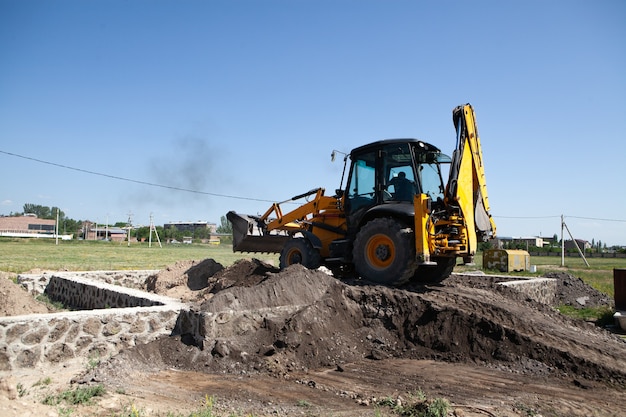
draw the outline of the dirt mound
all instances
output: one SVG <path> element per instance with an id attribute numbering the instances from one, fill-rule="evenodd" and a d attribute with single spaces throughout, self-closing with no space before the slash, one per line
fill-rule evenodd
<path id="1" fill-rule="evenodd" d="M 233 286 L 242 286 L 246 287 L 255 286 L 267 278 L 267 274 L 279 272 L 278 268 L 256 259 L 245 259 L 239 260 L 226 269 L 220 264 L 211 259 L 206 259 L 200 262 L 196 261 L 180 261 L 147 278 L 145 282 L 145 290 L 174 298 L 178 298 L 185 302 L 208 299 L 215 293 Z"/>
<path id="2" fill-rule="evenodd" d="M 218 272 L 208 281 L 206 290 L 197 297 L 201 300 L 208 293 L 214 294 L 230 287 L 252 287 L 258 285 L 266 279 L 273 273 L 279 273 L 280 269 L 256 259 L 243 259 L 237 261 L 231 266 Z"/>
<path id="3" fill-rule="evenodd" d="M 0 271 L 0 316 L 13 316 L 40 313 L 48 313 L 49 311 L 45 304 L 34 299 L 33 296 L 20 286 L 15 284 L 13 280 L 16 275 Z"/>
<path id="4" fill-rule="evenodd" d="M 579 309 L 589 307 L 596 307 L 605 306 L 614 307 L 614 300 L 607 295 L 595 289 L 587 284 L 580 278 L 575 277 L 567 273 L 561 272 L 549 272 L 544 277 L 557 279 L 557 294 L 556 305 L 568 305 Z"/>
<path id="5" fill-rule="evenodd" d="M 460 276 L 435 286 L 418 286 L 396 289 L 353 282 L 341 282 L 320 271 L 311 271 L 296 264 L 280 272 L 256 260 L 245 260 L 215 274 L 202 292 L 206 296 L 193 305 L 193 313 L 201 316 L 205 337 L 200 343 L 191 335 L 183 333 L 176 337 L 166 337 L 144 346 L 138 346 L 122 354 L 100 371 L 104 373 L 126 368 L 125 361 L 148 367 L 164 366 L 193 371 L 244 374 L 267 372 L 278 375 L 315 368 L 340 368 L 347 363 L 365 359 L 378 360 L 390 358 L 415 359 L 435 359 L 453 362 L 480 364 L 521 374 L 573 376 L 593 380 L 626 383 L 625 359 L 626 344 L 609 334 L 586 323 L 568 319 L 548 307 L 539 308 L 512 290 L 494 290 L 489 284 L 466 286 Z M 470 284 L 477 278 L 468 278 Z"/>
<path id="6" fill-rule="evenodd" d="M 145 282 L 145 289 L 150 292 L 168 296 L 174 298 L 179 298 L 183 301 L 189 301 L 193 296 L 192 291 L 200 290 L 207 287 L 209 279 L 225 267 L 211 259 L 206 259 L 200 262 L 192 260 L 190 261 L 180 261 L 170 266 L 147 278 Z"/>

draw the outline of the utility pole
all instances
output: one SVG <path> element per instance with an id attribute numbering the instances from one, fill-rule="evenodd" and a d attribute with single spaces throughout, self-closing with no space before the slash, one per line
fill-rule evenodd
<path id="1" fill-rule="evenodd" d="M 561 233 L 563 237 L 563 228 L 565 228 L 566 229 L 580 256 L 581 256 L 585 263 L 587 267 L 591 267 L 590 266 L 585 256 L 578 245 L 577 241 L 575 240 L 568 227 L 564 221 L 563 219 L 563 215 L 561 216 L 562 220 L 562 231 Z M 564 242 L 562 237 L 562 262 L 561 266 L 564 266 Z"/>
<path id="2" fill-rule="evenodd" d="M 132 212 L 129 212 L 128 216 L 127 227 L 127 247 L 130 247 L 130 243 L 132 226 Z"/>
<path id="3" fill-rule="evenodd" d="M 564 221 L 564 217 L 565 216 L 561 215 L 561 267 L 564 267 L 564 252 L 565 254 L 564 247 L 564 225 L 565 225 Z"/>
<path id="4" fill-rule="evenodd" d="M 160 247 L 162 248 L 161 241 L 160 241 L 158 233 L 154 225 L 152 212 L 150 215 L 150 226 L 149 243 L 149 247 L 151 247 L 152 239 L 152 233 L 154 229 L 155 235 L 156 237 Z"/>
<path id="5" fill-rule="evenodd" d="M 56 222 L 55 243 L 58 246 L 59 225 L 59 209 L 57 206 L 56 215 Z"/>

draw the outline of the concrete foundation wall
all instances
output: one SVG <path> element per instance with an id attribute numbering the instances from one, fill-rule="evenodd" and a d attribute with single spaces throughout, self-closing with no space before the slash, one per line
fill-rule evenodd
<path id="1" fill-rule="evenodd" d="M 300 305 L 293 305 L 249 310 L 227 310 L 216 313 L 186 309 L 181 310 L 172 334 L 184 336 L 187 343 L 191 343 L 203 350 L 212 348 L 222 339 L 231 339 L 259 328 L 263 322 L 289 316 L 305 307 Z"/>
<path id="2" fill-rule="evenodd" d="M 20 316 L 0 317 L 0 371 L 9 371 L 21 368 L 30 368 L 61 363 L 77 357 L 100 358 L 104 359 L 132 346 L 149 342 L 163 335 L 169 335 L 174 328 L 179 314 L 184 305 L 176 300 L 134 289 L 113 285 L 91 278 L 85 278 L 95 273 L 73 273 L 63 272 L 46 276 L 38 275 L 19 276 L 18 281 L 35 293 L 44 291 L 51 299 L 61 301 L 76 308 L 85 308 L 89 310 L 46 314 L 36 314 Z M 147 272 L 136 277 L 137 283 L 145 281 Z"/>
<path id="3" fill-rule="evenodd" d="M 546 304 L 552 304 L 556 298 L 557 286 L 557 280 L 552 278 L 536 278 L 532 279 L 503 282 L 499 285 L 507 286 L 526 295 L 531 299 Z"/>
<path id="4" fill-rule="evenodd" d="M 85 271 L 67 272 L 63 271 L 55 272 L 46 272 L 39 274 L 18 274 L 18 283 L 31 293 L 36 295 L 43 294 L 52 277 L 57 277 L 71 281 L 77 281 L 88 282 L 94 285 L 101 283 L 115 285 L 116 287 L 124 287 L 120 291 L 127 289 L 141 289 L 145 288 L 145 282 L 147 278 L 158 273 L 160 270 L 120 270 L 112 271 L 101 270 L 97 271 Z"/>
<path id="5" fill-rule="evenodd" d="M 168 301 L 161 301 L 154 294 L 150 295 L 143 291 L 121 288 L 121 287 L 77 277 L 70 279 L 52 275 L 44 292 L 51 300 L 62 302 L 68 308 L 86 310 L 115 308 L 136 307 L 145 307 L 163 305 Z"/>
<path id="6" fill-rule="evenodd" d="M 103 312 L 98 310 L 77 312 L 31 315 L 0 318 L 0 371 L 9 371 L 21 368 L 34 368 L 48 363 L 59 364 L 76 357 L 83 357 L 105 359 L 129 347 L 139 344 L 147 343 L 162 335 L 169 335 L 174 327 L 179 311 L 166 306 L 147 308 L 128 308 Z"/>

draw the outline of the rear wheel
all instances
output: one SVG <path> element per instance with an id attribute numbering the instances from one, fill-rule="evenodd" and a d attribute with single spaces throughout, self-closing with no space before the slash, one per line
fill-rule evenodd
<path id="1" fill-rule="evenodd" d="M 312 269 L 317 269 L 320 265 L 320 255 L 318 250 L 314 248 L 308 239 L 304 238 L 293 238 L 288 240 L 281 252 L 279 260 L 281 270 L 293 264 L 301 264 L 307 268 Z"/>
<path id="2" fill-rule="evenodd" d="M 437 262 L 437 266 L 419 266 L 411 280 L 415 282 L 428 283 L 437 283 L 450 276 L 456 264 L 456 257 L 435 257 L 431 260 Z"/>
<path id="3" fill-rule="evenodd" d="M 356 272 L 363 278 L 378 283 L 388 285 L 399 285 L 405 283 L 413 276 L 416 266 L 414 244 L 414 232 L 404 224 L 392 218 L 377 218 L 364 225 L 357 235 L 354 243 L 353 258 Z"/>

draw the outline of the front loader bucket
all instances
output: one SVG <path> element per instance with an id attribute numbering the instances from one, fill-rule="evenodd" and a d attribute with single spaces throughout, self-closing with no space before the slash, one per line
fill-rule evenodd
<path id="1" fill-rule="evenodd" d="M 286 242 L 290 237 L 286 235 L 269 235 L 253 234 L 257 225 L 257 220 L 247 215 L 239 214 L 233 211 L 229 211 L 226 216 L 232 225 L 233 241 L 233 252 L 250 252 L 273 253 L 280 253 Z"/>

